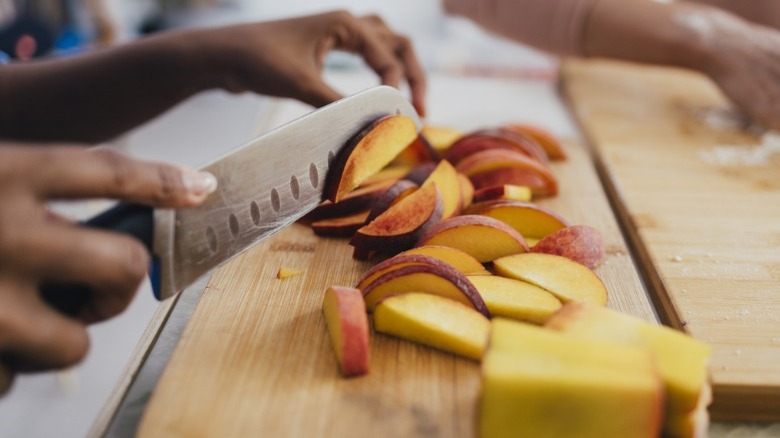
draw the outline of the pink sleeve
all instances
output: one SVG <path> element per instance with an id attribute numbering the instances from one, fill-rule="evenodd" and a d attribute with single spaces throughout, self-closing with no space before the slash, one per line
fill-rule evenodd
<path id="1" fill-rule="evenodd" d="M 590 11 L 596 0 L 445 0 L 446 11 L 470 18 L 488 30 L 548 52 L 560 55 L 584 55 L 583 42 L 586 23 Z"/>

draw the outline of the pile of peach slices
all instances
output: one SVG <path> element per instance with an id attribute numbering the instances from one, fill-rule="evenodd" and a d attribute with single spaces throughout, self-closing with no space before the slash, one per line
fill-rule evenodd
<path id="1" fill-rule="evenodd" d="M 594 227 L 570 224 L 557 214 L 532 202 L 536 197 L 555 196 L 559 188 L 548 161 L 567 159 L 563 146 L 549 133 L 532 125 L 514 124 L 462 134 L 446 128 L 425 127 L 418 133 L 413 122 L 401 114 L 376 119 L 353 138 L 334 161 L 326 185 L 326 200 L 305 218 L 317 235 L 348 238 L 356 259 L 385 259 L 368 270 L 354 286 L 333 286 L 325 292 L 323 310 L 341 373 L 349 377 L 369 373 L 369 313 L 372 317 L 374 331 L 420 343 L 482 363 L 482 393 L 479 403 L 479 435 L 486 437 L 511 436 L 601 437 L 706 436 L 710 395 L 707 367 L 710 349 L 685 334 L 607 309 L 607 288 L 593 270 L 605 258 L 601 236 Z M 552 417 L 551 412 L 568 413 Z"/>

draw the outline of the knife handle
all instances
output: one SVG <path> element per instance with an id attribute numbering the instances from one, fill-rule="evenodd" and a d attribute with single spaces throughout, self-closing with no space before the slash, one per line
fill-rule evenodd
<path id="1" fill-rule="evenodd" d="M 140 241 L 152 253 L 154 226 L 153 207 L 133 204 L 120 204 L 82 223 L 82 226 L 124 233 L 134 237 Z M 67 315 L 76 316 L 89 300 L 92 292 L 89 287 L 83 284 L 71 284 L 45 283 L 40 286 L 39 291 L 44 300 L 55 308 Z M 157 284 L 159 265 L 156 259 L 152 256 L 152 264 L 150 273 L 156 296 L 158 291 Z"/>

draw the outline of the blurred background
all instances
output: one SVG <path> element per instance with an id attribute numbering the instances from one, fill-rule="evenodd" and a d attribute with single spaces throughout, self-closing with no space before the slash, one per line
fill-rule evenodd
<path id="1" fill-rule="evenodd" d="M 482 76 L 553 81 L 557 61 L 530 49 L 486 34 L 469 22 L 444 15 L 439 0 L 285 0 L 0 0 L 0 64 L 12 59 L 28 62 L 39 58 L 73 56 L 85 51 L 127 42 L 151 33 L 189 26 L 215 26 L 239 22 L 258 21 L 344 9 L 356 15 L 379 14 L 394 30 L 411 37 L 424 68 L 431 74 Z M 0 437 L 81 437 L 86 435 L 116 385 L 157 305 L 146 283 L 127 311 L 116 318 L 90 328 L 92 347 L 85 361 L 73 369 L 18 378 L 9 394 L 0 399 Z M 153 121 L 115 140 L 112 145 L 144 158 L 162 160 L 199 166 L 269 128 L 261 122 L 270 99 L 248 95 L 233 95 L 214 90 L 198 95 Z M 332 72 L 362 74 L 366 68 L 358 57 L 333 52 L 326 61 L 326 76 Z M 104 208 L 105 204 L 57 206 L 76 217 L 86 217 Z M 544 108 L 528 109 L 541 119 L 550 112 Z M 544 119 L 534 120 L 544 127 Z"/>

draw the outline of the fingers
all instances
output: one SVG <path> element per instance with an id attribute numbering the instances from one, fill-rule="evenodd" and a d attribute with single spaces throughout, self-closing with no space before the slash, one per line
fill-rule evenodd
<path id="1" fill-rule="evenodd" d="M 12 385 L 14 378 L 15 373 L 0 360 L 0 396 L 1 396 L 8 392 Z"/>
<path id="2" fill-rule="evenodd" d="M 0 313 L 0 349 L 3 358 L 1 368 L 6 368 L 0 371 L 12 376 L 12 372 L 38 371 L 71 366 L 81 361 L 85 356 L 89 347 L 89 340 L 85 326 L 79 322 L 61 315 L 42 302 L 35 292 L 35 284 L 10 284 L 6 283 L 1 285 L 5 299 L 13 299 L 12 305 L 4 305 Z"/>
<path id="3" fill-rule="evenodd" d="M 25 157 L 26 173 L 23 177 L 31 179 L 37 194 L 44 198 L 73 198 L 102 197 L 120 199 L 125 201 L 167 207 L 183 207 L 197 205 L 216 189 L 216 180 L 213 175 L 187 168 L 166 164 L 149 162 L 135 159 L 111 149 L 85 149 L 74 147 L 59 147 L 47 149 L 17 148 L 17 153 Z"/>
<path id="4" fill-rule="evenodd" d="M 426 83 L 424 71 L 409 39 L 395 33 L 377 16 L 368 16 L 358 20 L 348 14 L 339 16 L 344 25 L 337 30 L 334 48 L 346 50 L 360 54 L 366 62 L 380 77 L 383 84 L 398 87 L 402 79 L 406 79 L 409 84 L 412 95 L 412 101 L 417 110 L 423 116 L 425 112 L 425 93 Z"/>
<path id="5" fill-rule="evenodd" d="M 5 246 L 2 251 L 16 254 L 12 263 L 19 272 L 46 282 L 87 285 L 93 293 L 77 317 L 87 324 L 102 321 L 123 312 L 132 300 L 139 285 L 146 275 L 149 265 L 149 257 L 144 247 L 131 237 L 113 233 L 63 224 L 51 224 L 40 228 L 34 233 L 26 233 Z"/>

